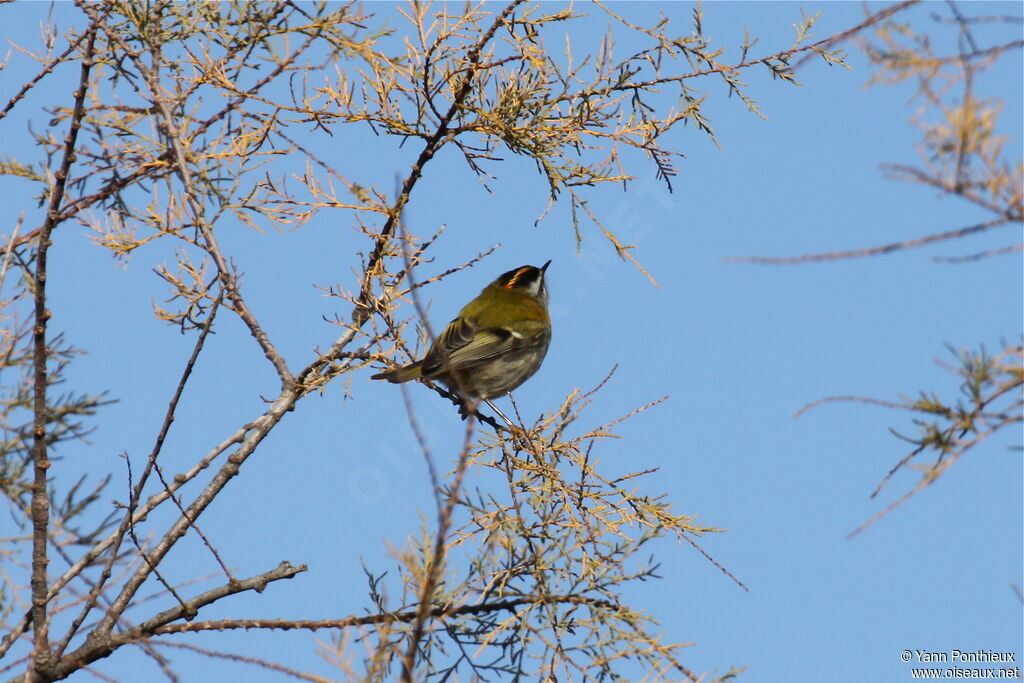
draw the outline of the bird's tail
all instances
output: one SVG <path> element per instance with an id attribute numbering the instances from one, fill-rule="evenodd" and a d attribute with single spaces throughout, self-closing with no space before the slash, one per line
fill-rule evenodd
<path id="1" fill-rule="evenodd" d="M 403 383 L 422 377 L 421 360 L 409 365 L 402 367 L 383 371 L 370 377 L 374 380 L 386 380 L 391 383 Z"/>

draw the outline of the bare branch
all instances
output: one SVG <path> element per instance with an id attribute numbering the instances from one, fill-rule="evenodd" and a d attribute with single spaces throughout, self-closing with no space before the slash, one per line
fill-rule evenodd
<path id="1" fill-rule="evenodd" d="M 94 33 L 90 31 L 84 31 L 75 40 L 71 41 L 65 50 L 59 55 L 49 60 L 40 72 L 30 80 L 25 83 L 0 111 L 0 121 L 7 115 L 27 93 L 58 66 L 66 61 L 71 54 L 78 49 L 85 38 L 94 39 Z"/>
<path id="2" fill-rule="evenodd" d="M 877 12 L 871 14 L 861 23 L 847 30 L 819 42 L 819 49 L 826 50 L 844 42 L 862 33 L 872 26 L 920 2 L 920 0 L 905 0 L 884 8 Z M 817 55 L 812 53 L 804 56 L 794 65 L 793 69 L 798 70 Z"/>
<path id="3" fill-rule="evenodd" d="M 301 629 L 306 630 L 337 629 L 387 623 L 413 623 L 420 613 L 418 608 L 413 610 L 347 617 L 340 619 L 305 620 L 257 619 L 240 620 L 230 619 L 206 622 L 194 622 L 170 624 L 154 629 L 152 635 L 208 631 L 264 629 L 277 630 L 288 630 Z M 612 603 L 574 595 L 558 595 L 550 596 L 528 595 L 518 597 L 476 604 L 437 606 L 429 607 L 427 614 L 430 618 L 441 620 L 467 615 L 476 615 L 504 611 L 514 611 L 520 606 L 549 602 L 559 604 L 590 605 L 597 607 L 615 607 Z"/>
<path id="4" fill-rule="evenodd" d="M 1006 255 L 1024 250 L 1024 243 L 1021 243 L 961 256 L 936 256 L 932 259 L 937 262 L 950 263 L 964 263 L 982 260 L 988 258 Z"/>
<path id="5" fill-rule="evenodd" d="M 764 257 L 760 256 L 742 257 L 731 257 L 722 259 L 727 262 L 740 263 L 750 263 L 764 265 L 787 265 L 875 256 L 943 241 L 962 238 L 974 234 L 981 233 L 1012 222 L 1010 218 L 1002 217 L 964 228 L 931 235 L 924 237 L 855 250 L 816 253 L 790 257 Z"/>
<path id="6" fill-rule="evenodd" d="M 63 657 L 49 672 L 54 679 L 65 677 L 84 665 L 105 657 L 125 644 L 152 636 L 161 628 L 181 619 L 192 619 L 205 606 L 229 596 L 248 591 L 261 592 L 272 582 L 293 577 L 308 570 L 307 565 L 293 566 L 287 562 L 282 562 L 277 568 L 250 578 L 229 583 L 201 594 L 184 603 L 164 611 L 137 626 L 118 633 L 94 631 L 92 637 L 81 647 Z"/>
<path id="7" fill-rule="evenodd" d="M 34 313 L 34 350 L 33 363 L 34 385 L 34 445 L 33 449 L 34 477 L 31 514 L 33 526 L 32 574 L 31 578 L 34 649 L 34 671 L 41 672 L 50 669 L 52 655 L 49 644 L 48 595 L 47 579 L 50 503 L 47 486 L 50 463 L 47 450 L 47 427 L 50 421 L 50 412 L 47 400 L 48 368 L 47 322 L 50 317 L 46 297 L 47 273 L 47 258 L 52 231 L 56 226 L 76 146 L 78 133 L 85 110 L 85 102 L 92 65 L 92 55 L 96 31 L 92 26 L 88 32 L 88 40 L 81 64 L 78 87 L 74 94 L 74 110 L 65 140 L 62 161 L 54 177 L 54 183 L 49 196 L 46 217 L 39 234 L 33 283 Z"/>

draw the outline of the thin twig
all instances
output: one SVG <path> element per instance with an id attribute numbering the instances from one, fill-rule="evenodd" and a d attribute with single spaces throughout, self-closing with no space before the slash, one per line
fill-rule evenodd
<path id="1" fill-rule="evenodd" d="M 196 653 L 210 658 L 223 659 L 233 662 L 253 665 L 294 678 L 312 683 L 335 683 L 334 679 L 327 678 L 299 671 L 262 658 L 248 656 L 211 650 L 188 643 L 172 643 L 165 640 L 153 643 L 159 647 L 180 649 Z"/>
<path id="2" fill-rule="evenodd" d="M 937 242 L 960 238 L 987 231 L 1011 222 L 1013 219 L 1001 216 L 992 220 L 964 228 L 930 235 L 924 237 L 866 248 L 844 251 L 816 253 L 790 257 L 765 257 L 761 256 L 741 257 L 728 257 L 723 261 L 734 263 L 748 263 L 764 265 L 786 265 L 839 260 L 872 256 L 898 251 Z"/>
<path id="3" fill-rule="evenodd" d="M 86 31 L 73 40 L 63 52 L 58 56 L 50 60 L 38 74 L 24 84 L 14 96 L 13 95 L 0 113 L 0 120 L 2 120 L 26 94 L 59 65 L 64 62 L 73 51 L 78 48 L 82 41 L 87 37 L 94 36 L 92 32 Z"/>
<path id="4" fill-rule="evenodd" d="M 156 579 L 177 602 L 180 606 L 185 607 L 185 601 L 178 593 L 171 583 L 167 580 L 159 570 L 157 566 L 152 564 L 136 533 L 136 529 L 134 525 L 129 525 L 128 530 L 128 534 L 138 554 L 150 572 Z M 131 470 L 131 458 L 125 457 L 128 475 L 128 484 L 130 490 L 133 484 Z M 125 517 L 130 519 L 131 515 L 131 509 L 126 513 Z M 187 614 L 186 618 L 190 619 L 195 615 L 191 614 Z"/>
<path id="5" fill-rule="evenodd" d="M 754 59 L 731 65 L 721 65 L 680 75 L 656 78 L 637 82 L 628 81 L 616 85 L 579 92 L 567 93 L 556 98 L 550 102 L 555 103 L 583 98 L 599 97 L 616 92 L 638 91 L 712 74 L 731 73 L 759 65 L 783 60 L 798 54 L 811 53 L 807 56 L 811 58 L 820 54 L 835 42 L 846 38 L 877 22 L 880 19 L 870 17 L 866 20 L 841 34 L 806 45 L 779 52 L 765 57 Z M 906 0 L 889 8 L 895 13 L 921 0 Z M 887 16 L 893 12 L 885 12 Z"/>
<path id="6" fill-rule="evenodd" d="M 802 417 L 805 413 L 825 403 L 838 402 L 853 402 L 898 409 L 904 409 L 913 410 L 913 407 L 900 403 L 867 397 L 847 395 L 841 396 L 832 396 L 824 397 L 808 403 L 803 406 L 794 413 L 793 417 L 796 418 Z"/>
<path id="7" fill-rule="evenodd" d="M 868 16 L 864 21 L 850 29 L 818 43 L 819 50 L 826 50 L 860 33 L 865 29 L 879 22 L 920 2 L 920 0 L 906 0 L 903 2 L 897 3 Z M 798 70 L 817 55 L 815 54 L 805 54 L 793 67 L 793 71 Z"/>
<path id="8" fill-rule="evenodd" d="M 956 264 L 972 262 L 992 257 L 996 257 L 1018 252 L 1024 249 L 1024 243 L 1023 243 L 992 249 L 967 255 L 959 256 L 937 256 L 933 257 L 933 261 L 944 263 Z"/>
<path id="9" fill-rule="evenodd" d="M 16 240 L 17 240 L 17 234 L 22 224 L 24 215 L 23 213 L 20 213 L 8 241 L 6 249 L 4 251 L 4 258 L 2 268 L 0 271 L 0 294 L 2 294 L 4 284 L 6 280 L 6 275 L 11 261 Z"/>

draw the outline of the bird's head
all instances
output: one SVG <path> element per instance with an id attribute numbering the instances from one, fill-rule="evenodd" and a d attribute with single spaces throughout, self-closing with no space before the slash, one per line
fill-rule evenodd
<path id="1" fill-rule="evenodd" d="M 531 265 L 524 265 L 504 273 L 495 280 L 491 285 L 508 290 L 524 293 L 546 304 L 548 297 L 545 281 L 545 272 L 551 262 L 550 260 L 539 268 Z"/>

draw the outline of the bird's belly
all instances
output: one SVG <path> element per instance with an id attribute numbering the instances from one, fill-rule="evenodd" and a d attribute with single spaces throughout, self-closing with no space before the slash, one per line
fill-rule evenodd
<path id="1" fill-rule="evenodd" d="M 462 373 L 460 387 L 451 387 L 457 390 L 461 389 L 463 393 L 483 399 L 489 399 L 509 393 L 518 387 L 528 379 L 539 369 L 547 350 L 547 343 L 543 345 L 507 353 L 500 357 L 475 365 L 472 369 Z"/>

